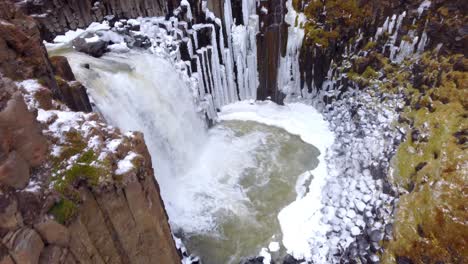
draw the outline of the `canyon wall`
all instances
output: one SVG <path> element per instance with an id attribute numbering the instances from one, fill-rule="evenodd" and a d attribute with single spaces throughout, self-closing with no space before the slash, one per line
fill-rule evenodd
<path id="1" fill-rule="evenodd" d="M 326 15 L 322 14 L 323 4 L 305 5 L 310 1 L 304 0 L 294 1 L 296 10 L 306 13 L 308 17 L 314 17 L 314 22 L 305 23 L 306 37 L 301 50 L 300 61 L 301 89 L 305 88 L 310 93 L 325 89 L 329 89 L 327 84 L 332 78 L 331 73 L 336 78 L 338 73 L 335 69 L 345 60 L 353 55 L 368 51 L 371 46 L 375 47 L 393 61 L 397 58 L 397 54 L 406 48 L 400 45 L 405 41 L 406 35 L 416 36 L 414 46 L 421 46 L 421 50 L 433 50 L 440 44 L 440 54 L 462 54 L 466 56 L 468 39 L 463 21 L 466 21 L 466 15 L 467 3 L 463 1 L 370 1 L 366 0 L 349 2 L 331 1 L 327 2 L 328 11 Z M 343 92 L 349 87 L 346 79 L 335 84 L 334 89 L 341 87 Z M 387 32 L 381 31 L 386 24 Z M 392 26 L 391 31 L 388 26 Z"/>
<path id="2" fill-rule="evenodd" d="M 168 22 L 171 15 L 177 17 L 179 22 L 187 22 L 186 29 L 202 32 L 191 38 L 191 45 L 190 49 L 196 51 L 191 55 L 188 50 L 181 54 L 183 60 L 191 63 L 190 72 L 199 72 L 198 80 L 203 85 L 201 95 L 210 94 L 213 98 L 207 100 L 213 100 L 215 109 L 229 102 L 247 99 L 270 99 L 281 104 L 285 96 L 278 88 L 278 69 L 280 58 L 285 52 L 288 37 L 287 25 L 284 21 L 284 16 L 287 11 L 285 7 L 285 1 L 275 0 L 258 2 L 253 0 L 209 0 L 204 7 L 202 0 L 164 0 L 154 1 L 146 0 L 124 1 L 79 1 L 71 2 L 63 1 L 38 1 L 30 2 L 18 1 L 18 5 L 22 10 L 36 19 L 39 23 L 43 39 L 50 41 L 57 35 L 61 34 L 70 29 L 83 28 L 94 22 L 106 19 L 114 21 L 118 19 L 157 16 L 166 16 Z M 181 43 L 186 35 L 192 35 L 186 31 L 181 38 Z M 215 77 L 207 76 L 202 72 L 209 72 Z M 217 70 L 213 65 L 220 69 L 220 73 L 212 72 Z M 197 69 L 197 58 L 200 64 Z M 227 93 L 232 93 L 228 99 Z M 257 45 L 263 49 L 256 49 Z M 215 44 L 211 39 L 215 38 Z M 218 100 L 219 97 L 227 97 Z"/>
<path id="3" fill-rule="evenodd" d="M 73 112 L 72 110 L 92 111 L 84 86 L 76 82 L 65 57 L 49 58 L 41 40 L 38 27 L 33 19 L 24 15 L 8 2 L 2 1 L 0 8 L 0 139 L 0 263 L 180 263 L 180 257 L 173 239 L 157 182 L 155 180 L 150 157 L 142 133 L 128 133 L 124 135 L 117 129 L 110 127 L 96 113 Z"/>
<path id="4" fill-rule="evenodd" d="M 403 101 L 393 108 L 398 114 L 398 119 L 393 125 L 401 135 L 401 140 L 396 137 L 394 143 L 394 153 L 389 153 L 384 163 L 380 163 L 376 171 L 371 171 L 372 176 L 384 182 L 384 192 L 395 199 L 392 215 L 385 232 L 391 235 L 381 240 L 381 244 L 377 247 L 370 241 L 372 251 L 381 253 L 381 258 L 374 258 L 383 263 L 463 263 L 467 262 L 466 247 L 467 226 L 458 220 L 466 218 L 466 209 L 459 202 L 467 198 L 463 181 L 466 176 L 467 95 L 466 80 L 468 74 L 466 22 L 468 18 L 466 1 L 303 1 L 297 0 L 295 8 L 304 12 L 309 19 L 304 25 L 305 37 L 300 58 L 301 87 L 310 94 L 313 103 L 326 114 L 334 111 L 343 104 L 351 105 L 349 111 L 354 124 L 363 121 L 356 117 L 368 104 L 353 104 L 359 95 L 369 95 L 384 104 L 389 101 L 387 96 L 397 96 Z M 367 245 L 373 233 L 365 233 L 339 253 L 344 263 L 366 262 L 375 263 L 360 253 Z M 356 135 L 357 140 L 367 134 Z"/>

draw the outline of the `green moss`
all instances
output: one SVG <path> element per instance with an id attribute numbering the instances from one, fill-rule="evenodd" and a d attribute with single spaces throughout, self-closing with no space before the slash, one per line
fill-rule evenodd
<path id="1" fill-rule="evenodd" d="M 50 214 L 54 216 L 55 220 L 59 222 L 59 223 L 66 224 L 69 220 L 73 218 L 76 213 L 78 208 L 76 204 L 69 200 L 64 198 L 65 199 L 62 199 L 52 207 L 49 211 Z"/>
<path id="2" fill-rule="evenodd" d="M 338 33 L 335 31 L 327 31 L 321 28 L 316 27 L 312 25 L 308 25 L 306 26 L 307 38 L 307 42 L 320 46 L 325 48 L 329 46 L 330 42 L 330 41 L 334 40 L 338 37 Z"/>
<path id="3" fill-rule="evenodd" d="M 77 159 L 77 163 L 82 163 L 91 164 L 92 162 L 97 160 L 97 159 L 96 155 L 92 149 L 86 151 Z"/>
<path id="4" fill-rule="evenodd" d="M 79 201 L 79 195 L 74 187 L 75 183 L 80 180 L 86 181 L 89 186 L 97 186 L 99 182 L 100 177 L 106 174 L 106 170 L 108 167 L 101 165 L 105 164 L 98 160 L 96 155 L 92 149 L 76 154 L 79 155 L 74 163 L 68 166 L 68 160 L 66 159 L 59 163 L 54 170 L 52 181 L 54 189 L 66 197 L 68 197 L 73 200 Z"/>
<path id="5" fill-rule="evenodd" d="M 364 72 L 363 71 L 362 78 L 369 79 L 373 79 L 378 78 L 379 74 L 370 66 L 368 66 Z"/>
<path id="6" fill-rule="evenodd" d="M 372 41 L 369 41 L 365 46 L 363 49 L 366 50 L 370 50 L 376 47 L 377 43 Z"/>
<path id="7" fill-rule="evenodd" d="M 428 263 L 467 263 L 466 245 L 468 241 L 468 228 L 464 222 L 468 217 L 466 202 L 468 191 L 466 187 L 466 164 L 468 157 L 466 140 L 460 137 L 468 132 L 467 83 L 468 73 L 454 70 L 454 63 L 461 60 L 459 55 L 444 57 L 438 57 L 431 53 L 425 53 L 419 60 L 393 67 L 394 71 L 386 74 L 393 86 L 388 86 L 389 89 L 402 88 L 409 102 L 402 115 L 406 119 L 411 121 L 405 141 L 401 143 L 393 160 L 395 184 L 407 190 L 407 194 L 401 196 L 394 222 L 394 239 L 387 244 L 382 263 L 396 263 L 396 256 L 404 256 L 416 263 L 427 263 L 422 260 L 432 260 Z M 416 88 L 411 85 L 404 85 L 413 77 L 407 68 L 413 64 L 418 64 L 418 68 L 422 70 L 422 85 Z"/>
<path id="8" fill-rule="evenodd" d="M 413 39 L 407 35 L 404 35 L 402 38 L 402 40 L 407 42 L 412 43 L 413 41 Z"/>
<path id="9" fill-rule="evenodd" d="M 70 131 L 65 134 L 65 136 L 67 144 L 62 146 L 62 150 L 58 160 L 67 160 L 73 156 L 78 155 L 76 154 L 82 153 L 87 146 L 87 143 L 83 140 L 82 136 L 79 132 L 75 131 Z"/>
<path id="10" fill-rule="evenodd" d="M 313 45 L 317 45 L 327 49 L 331 42 L 337 39 L 341 36 L 345 36 L 350 30 L 352 28 L 356 29 L 365 23 L 366 19 L 370 17 L 370 8 L 366 8 L 366 4 L 360 7 L 357 0 L 342 1 L 340 0 L 330 0 L 326 1 L 310 1 L 305 5 L 304 14 L 309 18 L 305 27 L 306 35 L 306 44 Z M 294 5 L 299 7 L 299 2 Z"/>

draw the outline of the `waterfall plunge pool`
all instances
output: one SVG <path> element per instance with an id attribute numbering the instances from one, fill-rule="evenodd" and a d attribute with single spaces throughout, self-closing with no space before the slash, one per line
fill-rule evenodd
<path id="1" fill-rule="evenodd" d="M 270 102 L 257 103 L 241 102 L 224 107 L 220 115 L 221 122 L 207 130 L 194 102 L 190 85 L 168 60 L 143 52 L 132 52 L 123 54 L 109 53 L 98 59 L 70 50 L 50 51 L 55 55 L 63 55 L 68 58 L 77 79 L 85 85 L 98 111 L 111 123 L 124 131 L 137 130 L 143 132 L 153 160 L 153 165 L 174 234 L 181 237 L 191 253 L 201 256 L 204 263 L 237 263 L 243 258 L 256 255 L 273 241 L 282 243 L 280 250 L 272 243 L 271 252 L 273 256 L 285 255 L 286 249 L 297 257 L 307 257 L 308 240 L 313 233 L 304 234 L 303 228 L 319 225 L 320 211 L 320 189 L 326 175 L 322 152 L 331 144 L 332 136 L 321 116 L 312 107 L 300 104 L 277 106 Z"/>

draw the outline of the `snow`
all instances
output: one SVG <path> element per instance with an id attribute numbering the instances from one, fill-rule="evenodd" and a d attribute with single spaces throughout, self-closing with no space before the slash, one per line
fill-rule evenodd
<path id="1" fill-rule="evenodd" d="M 82 29 L 78 29 L 75 31 L 72 30 L 65 32 L 65 35 L 60 35 L 54 38 L 54 42 L 57 43 L 68 43 L 74 39 L 78 37 L 86 31 Z"/>
<path id="2" fill-rule="evenodd" d="M 127 22 L 127 24 L 134 26 L 136 26 L 140 25 L 140 22 L 138 20 L 134 19 L 129 19 Z"/>
<path id="3" fill-rule="evenodd" d="M 124 159 L 119 161 L 117 165 L 118 165 L 118 167 L 116 171 L 115 170 L 116 175 L 122 175 L 129 172 L 130 171 L 134 168 L 134 166 L 132 162 L 133 159 L 139 155 L 133 152 L 129 152 L 129 153 Z"/>
<path id="4" fill-rule="evenodd" d="M 310 184 L 308 193 L 304 197 L 299 197 L 291 204 L 286 207 L 279 213 L 278 217 L 283 235 L 283 244 L 289 253 L 298 259 L 311 259 L 314 250 L 320 250 L 320 248 L 316 248 L 311 245 L 310 239 L 313 238 L 316 246 L 323 243 L 320 239 L 325 239 L 325 234 L 327 229 L 321 221 L 323 215 L 321 211 L 323 207 L 322 200 L 322 189 L 325 184 L 328 177 L 328 172 L 324 157 L 327 150 L 334 141 L 334 135 L 329 129 L 327 123 L 319 112 L 311 106 L 300 103 L 293 103 L 282 106 L 277 105 L 269 101 L 252 103 L 247 101 L 243 101 L 229 105 L 224 106 L 218 117 L 222 120 L 245 120 L 254 121 L 282 128 L 292 134 L 300 136 L 302 140 L 316 147 L 320 150 L 319 163 L 318 167 L 312 171 L 313 178 Z"/>
<path id="5" fill-rule="evenodd" d="M 42 88 L 42 85 L 38 83 L 38 81 L 34 79 L 29 79 L 17 83 L 18 85 L 23 87 L 28 93 L 34 93 L 38 91 L 38 90 Z"/>
<path id="6" fill-rule="evenodd" d="M 269 246 L 268 247 L 271 253 L 272 252 L 276 252 L 280 250 L 280 244 L 277 242 L 270 242 Z"/>
<path id="7" fill-rule="evenodd" d="M 268 249 L 264 248 L 262 248 L 259 254 L 259 256 L 263 257 L 263 264 L 271 264 L 271 256 L 269 252 L 268 253 Z"/>
<path id="8" fill-rule="evenodd" d="M 28 192 L 36 192 L 40 190 L 41 188 L 40 184 L 39 183 L 39 182 L 32 180 L 30 181 L 29 182 L 27 186 L 23 191 Z"/>
<path id="9" fill-rule="evenodd" d="M 107 143 L 107 147 L 110 151 L 115 152 L 116 152 L 117 148 L 121 145 L 122 141 L 122 139 L 113 139 Z"/>
<path id="10" fill-rule="evenodd" d="M 94 43 L 99 41 L 100 40 L 98 36 L 92 36 L 94 37 L 86 38 L 85 37 L 85 42 L 88 43 Z"/>
<path id="11" fill-rule="evenodd" d="M 53 42 L 56 43 L 68 43 L 86 33 L 94 33 L 98 31 L 105 30 L 109 30 L 110 28 L 107 22 L 105 21 L 101 23 L 94 22 L 90 24 L 86 30 L 81 29 L 73 30 L 72 30 L 65 32 L 65 35 L 61 35 L 54 38 Z"/>
<path id="12" fill-rule="evenodd" d="M 130 50 L 125 42 L 123 42 L 121 43 L 113 44 L 108 46 L 108 49 L 111 51 L 119 53 L 129 52 Z"/>
<path id="13" fill-rule="evenodd" d="M 55 145 L 53 145 L 51 155 L 55 157 L 59 157 L 62 151 L 62 147 Z"/>

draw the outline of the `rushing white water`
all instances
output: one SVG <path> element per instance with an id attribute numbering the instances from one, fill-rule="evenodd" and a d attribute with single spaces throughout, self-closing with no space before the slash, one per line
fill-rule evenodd
<path id="1" fill-rule="evenodd" d="M 196 108 L 188 85 L 181 76 L 168 61 L 148 53 L 136 53 L 117 54 L 111 53 L 102 58 L 98 59 L 76 52 L 66 53 L 77 79 L 84 83 L 98 109 L 110 123 L 126 131 L 136 130 L 144 133 L 146 142 L 153 158 L 153 166 L 164 197 L 176 191 L 172 181 L 178 175 L 184 174 L 188 166 L 206 140 L 207 135 L 204 123 L 196 112 Z M 83 64 L 89 64 L 89 69 L 85 68 Z"/>

